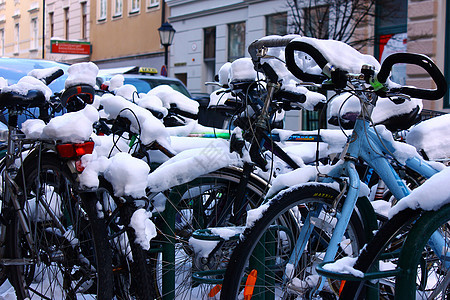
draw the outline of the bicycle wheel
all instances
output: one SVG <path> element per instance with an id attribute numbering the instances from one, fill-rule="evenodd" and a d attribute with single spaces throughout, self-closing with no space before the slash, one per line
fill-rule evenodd
<path id="1" fill-rule="evenodd" d="M 117 299 L 154 299 L 154 286 L 149 263 L 147 251 L 143 249 L 141 245 L 136 242 L 136 237 L 134 229 L 130 225 L 130 221 L 133 214 L 137 209 L 134 201 L 124 203 L 120 203 L 117 197 L 112 196 L 111 188 L 100 187 L 95 193 L 97 201 L 97 208 L 102 214 L 107 226 L 107 237 L 109 246 L 112 250 L 113 256 L 112 262 L 114 278 L 114 294 Z"/>
<path id="2" fill-rule="evenodd" d="M 200 177 L 193 181 L 174 188 L 168 192 L 157 195 L 155 202 L 161 202 L 165 205 L 155 203 L 153 210 L 155 217 L 155 222 L 160 230 L 158 237 L 151 241 L 156 252 L 152 256 L 152 263 L 159 298 L 170 299 L 214 299 L 215 280 L 219 280 L 224 276 L 219 270 L 224 270 L 234 247 L 236 241 L 216 242 L 216 248 L 208 255 L 197 252 L 190 240 L 195 230 L 205 228 L 243 225 L 245 221 L 245 210 L 256 206 L 262 201 L 268 184 L 252 174 L 247 184 L 244 188 L 244 197 L 242 214 L 238 217 L 232 215 L 239 184 L 242 177 L 242 170 L 229 167 Z M 219 271 L 213 275 L 207 276 L 210 281 L 200 283 L 192 278 L 192 274 L 203 271 Z"/>
<path id="3" fill-rule="evenodd" d="M 380 280 L 380 291 L 376 290 L 377 286 L 369 285 L 364 281 L 347 281 L 342 291 L 341 299 L 363 299 L 369 291 L 378 294 L 385 299 L 450 299 L 450 273 L 448 259 L 448 252 L 450 248 L 450 204 L 436 212 L 427 212 L 422 215 L 420 210 L 407 209 L 398 213 L 384 225 L 380 229 L 373 239 L 361 253 L 354 267 L 362 272 L 366 272 L 379 265 L 390 265 L 390 269 L 397 268 L 401 271 L 398 275 Z M 447 261 L 440 259 L 427 243 L 434 232 L 439 232 L 442 238 L 442 245 Z M 381 256 L 389 258 L 378 262 Z"/>
<path id="4" fill-rule="evenodd" d="M 56 155 L 47 153 L 29 155 L 18 173 L 16 183 L 25 190 L 24 197 L 19 197 L 19 205 L 23 209 L 25 221 L 28 225 L 33 243 L 28 243 L 17 213 L 13 215 L 11 224 L 7 229 L 7 245 L 6 254 L 8 258 L 17 258 L 29 260 L 24 266 L 8 266 L 10 282 L 15 288 L 18 299 L 57 298 L 91 298 L 96 296 L 101 299 L 112 299 L 112 280 L 111 255 L 105 238 L 106 234 L 106 228 L 103 221 L 98 216 L 94 205 L 89 202 L 85 203 L 75 191 L 71 174 L 65 163 L 61 162 Z"/>
<path id="5" fill-rule="evenodd" d="M 320 279 L 315 270 L 316 265 L 321 262 L 326 250 L 339 214 L 339 205 L 336 211 L 333 207 L 333 203 L 339 192 L 328 187 L 306 186 L 302 188 L 287 192 L 271 201 L 269 206 L 255 223 L 245 231 L 243 237 L 233 253 L 224 277 L 221 299 L 255 298 L 264 297 L 271 299 L 300 299 L 313 297 L 312 292 L 319 288 Z M 364 230 L 357 214 L 353 213 L 338 251 L 336 258 L 347 256 L 356 256 L 365 242 Z M 329 280 L 323 284 L 323 288 L 319 292 L 317 297 L 325 299 L 334 299 L 339 290 L 341 282 Z M 298 236 L 309 231 L 309 238 L 297 260 L 297 265 L 288 263 Z M 283 220 L 290 215 L 294 216 L 298 227 L 297 233 L 285 228 Z M 312 226 L 303 226 L 308 218 Z"/>

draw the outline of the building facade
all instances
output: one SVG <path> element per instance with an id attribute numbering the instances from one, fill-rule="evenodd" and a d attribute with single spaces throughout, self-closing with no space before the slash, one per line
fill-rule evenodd
<path id="1" fill-rule="evenodd" d="M 89 16 L 90 12 L 90 0 L 45 0 L 45 15 L 46 19 L 45 26 L 45 52 L 44 56 L 46 59 L 69 63 L 88 61 L 91 59 L 91 51 L 90 36 L 91 24 Z M 58 48 L 57 45 L 65 45 L 65 48 L 62 47 Z M 84 45 L 83 49 L 79 48 Z"/>
<path id="2" fill-rule="evenodd" d="M 0 56 L 27 58 L 42 58 L 43 40 L 42 31 L 43 33 L 43 7 L 42 0 L 38 1 L 0 0 Z"/>
<path id="3" fill-rule="evenodd" d="M 214 89 L 203 84 L 208 81 L 213 81 L 215 74 L 223 64 L 240 57 L 248 56 L 247 47 L 251 42 L 268 34 L 289 34 L 288 23 L 288 8 L 285 0 L 254 1 L 242 0 L 221 1 L 217 0 L 166 0 L 171 12 L 169 20 L 176 32 L 170 51 L 169 68 L 169 75 L 185 80 L 189 89 L 194 92 L 209 92 Z"/>
<path id="4" fill-rule="evenodd" d="M 220 66 L 239 57 L 249 56 L 246 49 L 252 41 L 269 34 L 283 34 L 295 32 L 290 26 L 293 15 L 287 4 L 288 0 L 234 0 L 230 1 L 210 0 L 166 0 L 171 12 L 169 21 L 177 31 L 170 51 L 169 68 L 169 75 L 177 77 L 185 81 L 192 92 L 211 92 L 214 88 L 203 85 L 208 81 L 212 81 Z M 393 0 L 389 1 L 378 1 L 372 12 L 377 16 L 368 18 L 366 23 L 355 31 L 355 35 L 359 34 L 373 39 L 371 43 L 360 51 L 372 55 L 382 60 L 389 53 L 403 51 L 422 53 L 431 57 L 441 69 L 449 73 L 449 61 L 445 57 L 450 51 L 448 44 L 448 24 L 450 18 L 446 18 L 449 0 Z M 422 70 L 408 66 L 398 66 L 396 72 L 401 82 L 426 88 L 434 88 L 431 81 Z M 439 101 L 424 101 L 424 108 L 440 110 L 450 106 L 447 99 Z M 297 3 L 314 3 L 306 0 Z"/>
<path id="5" fill-rule="evenodd" d="M 205 82 L 212 82 L 219 69 L 223 64 L 241 57 L 248 56 L 247 48 L 250 43 L 257 39 L 269 34 L 275 34 L 284 35 L 289 33 L 288 24 L 288 7 L 285 0 L 231 0 L 227 1 L 215 0 L 165 0 L 171 11 L 169 20 L 176 31 L 173 43 L 170 49 L 169 66 L 169 76 L 176 77 L 185 82 L 191 92 L 212 93 L 217 87 L 211 86 L 205 86 Z M 301 120 L 299 111 L 287 113 L 286 124 L 292 128 L 298 128 Z"/>
<path id="6" fill-rule="evenodd" d="M 109 68 L 131 66 L 142 66 L 155 68 L 159 71 L 164 62 L 164 50 L 160 44 L 158 29 L 161 25 L 165 16 L 164 1 L 156 0 L 91 0 L 91 21 L 93 30 L 91 31 L 92 51 L 92 55 L 91 60 L 98 64 L 102 68 Z"/>

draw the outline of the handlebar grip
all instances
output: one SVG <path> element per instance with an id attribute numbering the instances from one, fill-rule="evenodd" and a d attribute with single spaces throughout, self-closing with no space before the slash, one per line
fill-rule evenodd
<path id="1" fill-rule="evenodd" d="M 164 118 L 164 114 L 162 112 L 149 108 L 145 108 L 148 110 L 152 113 L 152 115 L 159 119 L 163 119 Z"/>
<path id="2" fill-rule="evenodd" d="M 174 113 L 183 117 L 189 118 L 195 120 L 199 119 L 198 118 L 198 115 L 187 112 L 175 107 L 172 107 L 168 110 Z"/>
<path id="3" fill-rule="evenodd" d="M 430 58 L 422 54 L 406 53 L 394 53 L 385 59 L 376 78 L 381 83 L 385 83 L 392 69 L 393 65 L 400 63 L 404 63 L 416 65 L 422 67 L 431 77 L 436 84 L 437 88 L 433 90 L 408 87 L 392 88 L 390 92 L 397 92 L 409 95 L 411 97 L 429 100 L 437 100 L 443 97 L 447 91 L 447 83 L 443 74 Z"/>
<path id="4" fill-rule="evenodd" d="M 53 81 L 58 78 L 62 76 L 64 73 L 65 72 L 61 69 L 58 69 L 57 71 L 47 77 L 43 78 L 42 79 L 45 84 L 48 85 Z"/>
<path id="5" fill-rule="evenodd" d="M 286 65 L 289 71 L 300 80 L 307 82 L 321 83 L 328 78 L 323 75 L 310 74 L 303 71 L 298 67 L 295 61 L 295 51 L 301 51 L 311 56 L 321 69 L 324 69 L 328 62 L 322 54 L 315 48 L 311 45 L 307 43 L 299 41 L 291 41 L 286 47 L 285 51 L 286 61 Z"/>
<path id="6" fill-rule="evenodd" d="M 288 36 L 283 37 L 279 36 L 275 36 L 271 38 L 267 38 L 267 37 L 262 39 L 256 40 L 249 45 L 248 50 L 249 53 L 251 57 L 254 62 L 258 61 L 257 53 L 259 48 L 264 47 L 284 47 L 296 37 Z"/>

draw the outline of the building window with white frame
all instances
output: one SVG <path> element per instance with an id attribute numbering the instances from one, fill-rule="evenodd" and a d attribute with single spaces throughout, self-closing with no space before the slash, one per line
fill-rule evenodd
<path id="1" fill-rule="evenodd" d="M 19 23 L 16 23 L 14 26 L 14 53 L 16 54 L 20 53 L 19 52 L 20 35 L 19 37 L 20 30 Z"/>
<path id="2" fill-rule="evenodd" d="M 65 7 L 67 8 L 64 8 L 64 36 L 65 40 L 69 40 L 69 7 Z"/>
<path id="3" fill-rule="evenodd" d="M 54 35 L 54 12 L 49 12 L 48 16 L 49 18 L 49 33 L 50 37 L 53 37 Z"/>
<path id="4" fill-rule="evenodd" d="M 30 45 L 30 49 L 32 50 L 36 50 L 38 47 L 38 20 L 37 18 L 33 18 L 31 21 L 31 26 Z"/>
<path id="5" fill-rule="evenodd" d="M 113 17 L 117 17 L 122 16 L 123 4 L 123 0 L 113 0 L 113 6 L 114 4 L 113 11 Z"/>
<path id="6" fill-rule="evenodd" d="M 87 12 L 87 4 L 88 3 L 84 2 L 82 3 L 81 4 L 81 38 L 82 40 L 86 40 L 88 38 L 87 25 L 88 22 L 87 17 L 88 19 Z"/>
<path id="7" fill-rule="evenodd" d="M 106 10 L 107 8 L 107 0 L 99 0 L 99 14 L 98 19 L 99 21 L 103 21 L 106 20 L 107 14 Z"/>
<path id="8" fill-rule="evenodd" d="M 0 30 L 0 55 L 3 56 L 5 55 L 5 33 L 3 28 L 1 29 Z"/>
<path id="9" fill-rule="evenodd" d="M 159 0 L 147 0 L 147 8 L 150 8 L 148 9 L 158 7 L 160 2 Z"/>
<path id="10" fill-rule="evenodd" d="M 287 14 L 288 13 L 284 12 L 283 13 L 279 13 L 266 16 L 266 35 L 286 35 L 287 33 Z"/>
<path id="11" fill-rule="evenodd" d="M 130 14 L 134 14 L 139 12 L 140 10 L 140 0 L 131 0 Z"/>
<path id="12" fill-rule="evenodd" d="M 237 59 L 245 56 L 245 36 L 246 32 L 245 30 L 246 26 L 245 22 L 240 22 L 238 23 L 228 24 L 228 61 L 232 62 Z"/>

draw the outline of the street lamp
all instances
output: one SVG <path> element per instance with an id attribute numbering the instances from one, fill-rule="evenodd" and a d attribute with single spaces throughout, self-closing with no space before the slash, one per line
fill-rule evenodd
<path id="1" fill-rule="evenodd" d="M 165 58 L 164 63 L 167 69 L 168 63 L 168 47 L 172 44 L 175 32 L 177 32 L 175 30 L 170 23 L 166 22 L 161 25 L 161 26 L 158 30 L 160 37 L 160 41 L 163 46 L 164 46 L 165 50 Z"/>

